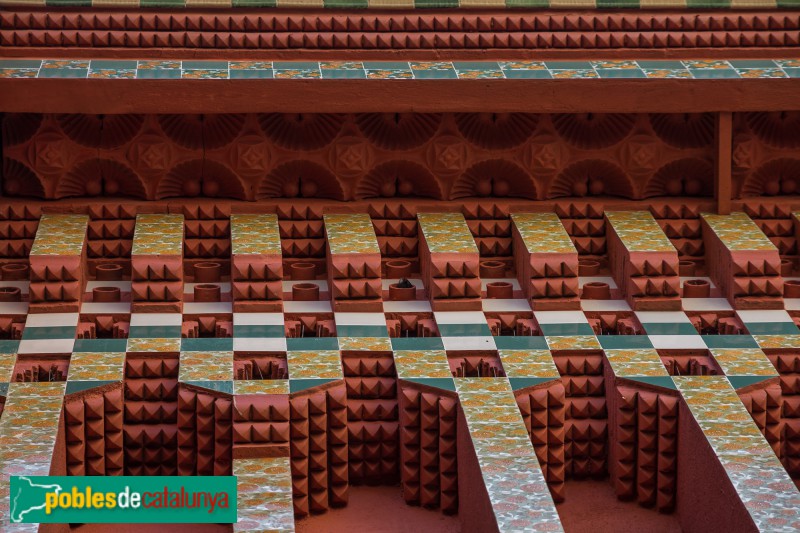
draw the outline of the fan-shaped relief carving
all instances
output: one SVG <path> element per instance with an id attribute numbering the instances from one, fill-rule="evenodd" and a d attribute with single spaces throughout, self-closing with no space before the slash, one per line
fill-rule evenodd
<path id="1" fill-rule="evenodd" d="M 571 145 L 583 149 L 596 149 L 609 147 L 618 143 L 630 134 L 636 121 L 636 114 L 577 113 L 571 114 L 552 114 L 553 125 L 560 136 Z"/>
<path id="2" fill-rule="evenodd" d="M 239 177 L 226 167 L 218 163 L 207 160 L 191 160 L 175 166 L 158 184 L 156 199 L 161 199 L 173 197 L 195 197 L 199 196 L 215 198 L 229 198 L 241 200 L 246 200 L 245 187 Z"/>
<path id="3" fill-rule="evenodd" d="M 73 141 L 86 147 L 108 149 L 120 146 L 133 139 L 140 131 L 145 119 L 144 115 L 131 114 L 113 115 L 62 114 L 56 115 L 60 128 Z"/>
<path id="4" fill-rule="evenodd" d="M 539 115 L 526 113 L 456 113 L 455 118 L 459 130 L 462 136 L 478 147 L 486 149 L 509 149 L 524 143 L 534 132 L 539 121 Z"/>
<path id="5" fill-rule="evenodd" d="M 307 113 L 272 113 L 259 115 L 259 122 L 262 129 L 276 144 L 284 148 L 296 150 L 305 150 L 322 148 L 330 143 L 337 136 L 345 121 L 345 115 L 339 114 Z"/>
<path id="6" fill-rule="evenodd" d="M 32 138 L 39 129 L 43 120 L 43 115 L 34 113 L 8 113 L 3 116 L 2 121 L 2 145 L 7 147 L 20 144 Z"/>
<path id="7" fill-rule="evenodd" d="M 619 167 L 609 161 L 590 159 L 575 163 L 563 171 L 554 181 L 550 187 L 546 198 L 598 196 L 614 196 L 626 198 L 635 198 L 633 183 Z"/>
<path id="8" fill-rule="evenodd" d="M 710 145 L 714 138 L 714 115 L 710 113 L 676 113 L 674 114 L 653 114 L 649 116 L 651 126 L 659 138 L 669 145 L 678 148 L 691 148 L 702 147 Z"/>
<path id="9" fill-rule="evenodd" d="M 122 115 L 103 115 L 102 126 L 100 141 L 100 148 L 105 149 L 115 148 L 123 145 L 132 140 L 141 130 L 145 120 L 145 115 L 135 114 L 126 114 Z"/>
<path id="10" fill-rule="evenodd" d="M 207 115 L 191 114 L 181 115 L 160 115 L 158 118 L 161 128 L 168 137 L 181 146 L 191 149 L 215 149 L 230 143 L 234 140 L 241 130 L 244 124 L 246 116 L 241 114 L 211 114 Z"/>
<path id="11" fill-rule="evenodd" d="M 781 158 L 769 161 L 755 170 L 746 178 L 741 190 L 740 197 L 773 196 L 781 194 L 792 195 L 800 193 L 800 159 L 788 158 Z"/>
<path id="12" fill-rule="evenodd" d="M 101 115 L 75 114 L 62 114 L 54 116 L 64 134 L 71 140 L 81 145 L 93 148 L 98 148 L 100 144 L 103 116 Z"/>
<path id="13" fill-rule="evenodd" d="M 3 161 L 3 190 L 6 195 L 12 197 L 28 197 L 45 198 L 45 190 L 44 185 L 34 171 L 22 163 L 11 159 L 5 158 Z"/>
<path id="14" fill-rule="evenodd" d="M 393 150 L 405 150 L 420 146 L 429 140 L 438 130 L 442 120 L 442 115 L 437 113 L 363 113 L 356 115 L 356 123 L 363 134 L 374 144 L 382 149 Z"/>
<path id="15" fill-rule="evenodd" d="M 674 161 L 662 166 L 647 183 L 644 194 L 645 198 L 657 196 L 713 196 L 714 184 L 714 170 L 710 161 L 697 158 L 688 158 Z"/>
<path id="16" fill-rule="evenodd" d="M 507 160 L 498 159 L 480 162 L 472 166 L 459 177 L 451 190 L 450 199 L 455 199 L 467 197 L 511 197 L 533 199 L 537 199 L 537 188 L 531 175 L 513 162 Z"/>
<path id="17" fill-rule="evenodd" d="M 257 198 L 326 198 L 336 200 L 344 200 L 344 191 L 341 184 L 333 174 L 321 165 L 305 160 L 294 160 L 286 163 L 276 168 L 266 176 L 259 186 L 257 193 Z"/>
<path id="18" fill-rule="evenodd" d="M 90 196 L 127 197 L 142 199 L 147 199 L 145 186 L 142 180 L 132 169 L 117 161 L 102 159 L 94 159 L 83 162 L 59 180 L 56 190 L 56 198 Z"/>
<path id="19" fill-rule="evenodd" d="M 780 111 L 778 112 L 755 112 L 746 114 L 746 120 L 751 130 L 763 141 L 771 146 L 781 148 L 795 148 L 800 147 L 800 111 Z"/>
<path id="20" fill-rule="evenodd" d="M 404 197 L 420 197 L 431 198 L 439 200 L 443 199 L 443 195 L 441 185 L 431 172 L 419 164 L 408 161 L 390 161 L 377 166 L 371 171 L 358 183 L 355 195 L 356 199 Z"/>

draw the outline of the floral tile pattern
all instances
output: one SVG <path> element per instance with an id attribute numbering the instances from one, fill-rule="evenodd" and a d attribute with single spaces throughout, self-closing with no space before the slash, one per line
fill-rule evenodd
<path id="1" fill-rule="evenodd" d="M 271 379 L 269 380 L 237 380 L 233 382 L 233 388 L 234 394 L 289 394 L 289 379 Z"/>
<path id="2" fill-rule="evenodd" d="M 7 383 L 11 381 L 13 377 L 13 372 L 16 361 L 17 353 L 2 353 L 0 356 L 0 383 Z"/>
<path id="3" fill-rule="evenodd" d="M 43 383 L 10 383 L 2 417 L 0 417 L 0 479 L 5 480 L 0 485 L 0 521 L 5 531 L 36 531 L 39 526 L 35 524 L 25 524 L 18 528 L 8 524 L 9 500 L 6 480 L 13 475 L 48 475 L 56 442 L 66 382 L 45 382 Z"/>
<path id="4" fill-rule="evenodd" d="M 605 353 L 614 373 L 618 377 L 670 377 L 656 349 L 606 349 Z"/>
<path id="5" fill-rule="evenodd" d="M 545 336 L 549 350 L 600 350 L 601 346 L 595 335 L 572 335 L 570 336 Z"/>
<path id="6" fill-rule="evenodd" d="M 287 351 L 287 360 L 290 378 L 294 380 L 299 379 L 342 379 L 343 375 L 340 357 L 340 352 L 335 350 L 320 350 L 315 352 L 309 351 Z"/>
<path id="7" fill-rule="evenodd" d="M 294 512 L 292 500 L 292 479 L 290 461 L 288 457 L 267 457 L 263 458 L 236 458 L 233 463 L 233 475 L 237 477 L 238 509 L 238 521 L 232 529 L 237 532 L 254 531 L 270 531 L 289 532 L 294 531 Z"/>
<path id="8" fill-rule="evenodd" d="M 501 359 L 502 365 L 506 375 L 510 378 L 551 378 L 556 379 L 560 378 L 560 374 L 550 353 L 549 350 L 514 350 L 502 349 L 497 351 Z"/>
<path id="9" fill-rule="evenodd" d="M 504 378 L 454 378 L 455 383 L 478 460 L 481 472 L 500 531 L 562 531 L 560 520 L 530 440 L 508 379 Z"/>
<path id="10" fill-rule="evenodd" d="M 168 352 L 175 353 L 180 352 L 181 342 L 181 338 L 129 338 L 127 342 L 126 352 L 130 353 L 147 352 Z"/>
<path id="11" fill-rule="evenodd" d="M 380 249 L 370 215 L 360 214 L 324 214 L 324 221 L 328 244 L 331 254 L 380 254 Z"/>
<path id="12" fill-rule="evenodd" d="M 512 220 L 522 239 L 529 253 L 577 254 L 575 247 L 560 219 L 555 213 L 549 212 L 542 213 L 516 213 L 511 215 Z"/>
<path id="13" fill-rule="evenodd" d="M 633 252 L 676 252 L 675 248 L 653 216 L 649 211 L 626 211 L 612 212 L 606 211 L 605 215 L 614 231 L 628 251 Z"/>
<path id="14" fill-rule="evenodd" d="M 110 65 L 108 60 L 26 60 L 0 59 L 0 78 L 153 79 L 195 79 L 199 80 L 230 79 L 403 79 L 411 80 L 472 79 L 567 79 L 596 80 L 606 78 L 649 79 L 675 78 L 688 80 L 721 78 L 736 79 L 797 77 L 794 69 L 800 68 L 800 60 L 761 60 L 756 62 L 716 60 L 706 61 L 645 60 L 537 61 L 530 60 L 453 62 L 443 61 L 324 61 L 320 62 L 244 61 L 143 60 L 126 62 L 122 65 Z M 23 0 L 0 0 L 0 5 L 9 5 Z M 325 7 L 348 5 L 329 1 Z M 620 7 L 631 8 L 631 4 L 623 2 Z M 679 8 L 686 9 L 686 4 L 682 3 Z M 478 7 L 472 2 L 469 7 Z M 603 8 L 614 7 L 606 4 Z"/>
<path id="15" fill-rule="evenodd" d="M 781 532 L 797 531 L 800 521 L 800 493 L 743 405 L 736 392 L 724 376 L 683 376 L 672 378 L 685 400 L 729 477 L 740 498 L 760 531 Z"/>
<path id="16" fill-rule="evenodd" d="M 787 348 L 794 349 L 800 349 L 800 335 L 751 335 L 761 349 L 783 349 Z"/>
<path id="17" fill-rule="evenodd" d="M 89 219 L 88 215 L 51 215 L 45 214 L 41 217 L 30 255 L 52 255 L 71 256 L 82 255 Z"/>
<path id="18" fill-rule="evenodd" d="M 138 214 L 136 220 L 135 231 L 133 240 L 132 255 L 182 255 L 184 232 L 183 215 L 175 214 Z"/>
<path id="19" fill-rule="evenodd" d="M 179 377 L 179 381 L 183 382 L 192 381 L 228 381 L 233 379 L 233 351 L 227 351 L 210 352 L 200 351 L 182 351 L 180 355 Z"/>
<path id="20" fill-rule="evenodd" d="M 365 351 L 388 352 L 392 351 L 391 341 L 389 337 L 338 337 L 339 349 L 343 351 Z"/>
<path id="21" fill-rule="evenodd" d="M 73 352 L 70 358 L 67 381 L 121 381 L 124 377 L 124 370 L 125 352 Z"/>
<path id="22" fill-rule="evenodd" d="M 754 348 L 713 348 L 709 351 L 727 376 L 753 376 L 778 377 L 778 373 L 766 355 L 762 350 Z"/>
<path id="23" fill-rule="evenodd" d="M 403 379 L 410 378 L 451 378 L 452 374 L 447 359 L 447 353 L 443 350 L 399 350 L 394 352 L 394 360 L 397 371 L 398 377 Z"/>
<path id="24" fill-rule="evenodd" d="M 280 239 L 280 233 L 277 215 L 273 214 L 232 214 L 231 219 L 231 238 L 232 254 L 239 254 L 280 255 L 282 251 Z"/>
<path id="25" fill-rule="evenodd" d="M 743 212 L 734 212 L 729 215 L 720 215 L 705 213 L 701 214 L 702 218 L 725 246 L 732 251 L 772 251 L 777 250 L 775 246 L 752 219 Z"/>
<path id="26" fill-rule="evenodd" d="M 478 249 L 464 217 L 462 213 L 418 213 L 418 220 L 428 248 L 433 253 L 471 253 L 478 254 Z"/>

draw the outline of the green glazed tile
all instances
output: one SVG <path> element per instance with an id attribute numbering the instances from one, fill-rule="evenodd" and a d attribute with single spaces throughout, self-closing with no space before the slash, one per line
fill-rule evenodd
<path id="1" fill-rule="evenodd" d="M 289 70 L 315 70 L 319 69 L 319 62 L 299 61 L 276 61 L 272 63 L 274 69 Z"/>
<path id="2" fill-rule="evenodd" d="M 138 60 L 138 67 L 140 70 L 153 69 L 166 69 L 181 70 L 181 61 L 173 60 Z"/>
<path id="3" fill-rule="evenodd" d="M 28 69 L 39 69 L 42 64 L 42 60 L 20 60 L 4 59 L 0 59 L 0 68 L 7 69 L 5 68 L 12 69 L 11 68 L 15 69 L 19 68 Z"/>
<path id="4" fill-rule="evenodd" d="M 283 326 L 279 325 L 234 325 L 234 338 L 280 338 L 285 336 L 285 331 Z"/>
<path id="5" fill-rule="evenodd" d="M 234 8 L 235 7 L 256 7 L 270 8 L 278 6 L 276 0 L 233 0 L 232 4 Z"/>
<path id="6" fill-rule="evenodd" d="M 544 336 L 495 336 L 494 339 L 495 344 L 498 350 L 531 349 L 538 349 L 547 350 L 548 346 Z"/>
<path id="7" fill-rule="evenodd" d="M 137 70 L 133 69 L 110 69 L 106 70 L 98 69 L 91 69 L 88 76 L 91 79 L 136 79 Z"/>
<path id="8" fill-rule="evenodd" d="M 544 336 L 562 336 L 585 335 L 594 335 L 594 332 L 588 323 L 584 323 L 582 324 L 541 324 L 540 327 Z"/>
<path id="9" fill-rule="evenodd" d="M 233 338 L 183 338 L 181 341 L 181 351 L 233 351 Z"/>
<path id="10" fill-rule="evenodd" d="M 90 65 L 90 60 L 77 60 L 47 59 L 42 61 L 42 68 L 63 69 L 88 69 Z"/>
<path id="11" fill-rule="evenodd" d="M 642 323 L 643 327 L 648 335 L 698 335 L 697 331 L 692 324 L 688 323 Z"/>
<path id="12" fill-rule="evenodd" d="M 334 337 L 325 337 L 321 338 L 287 338 L 287 351 L 302 351 L 325 350 L 339 350 L 338 338 Z"/>
<path id="13" fill-rule="evenodd" d="M 757 69 L 736 69 L 741 78 L 746 79 L 782 78 L 787 78 L 788 76 L 784 71 L 776 67 L 771 68 Z"/>
<path id="14" fill-rule="evenodd" d="M 791 78 L 800 78 L 800 68 L 790 67 L 783 67 L 784 72 Z M 800 5 L 800 3 L 797 4 Z"/>
<path id="15" fill-rule="evenodd" d="M 185 0 L 140 0 L 140 8 L 153 7 L 157 8 L 168 7 L 185 7 Z"/>
<path id="16" fill-rule="evenodd" d="M 596 0 L 596 7 L 599 9 L 637 9 L 641 6 L 638 0 Z"/>
<path id="17" fill-rule="evenodd" d="M 415 0 L 415 8 L 455 8 L 459 7 L 459 0 Z"/>
<path id="18" fill-rule="evenodd" d="M 0 382 L 0 396 L 6 396 L 8 392 L 9 383 L 5 382 Z"/>
<path id="19" fill-rule="evenodd" d="M 131 326 L 129 329 L 129 338 L 181 338 L 181 326 Z"/>
<path id="20" fill-rule="evenodd" d="M 387 337 L 389 336 L 387 327 L 383 326 L 344 325 L 342 326 L 337 326 L 336 330 L 339 337 Z"/>
<path id="21" fill-rule="evenodd" d="M 730 69 L 690 69 L 695 79 L 739 79 L 740 77 L 736 70 Z"/>
<path id="22" fill-rule="evenodd" d="M 516 69 L 512 70 L 504 70 L 504 72 L 506 79 L 552 79 L 550 72 L 546 70 L 519 70 Z"/>
<path id="23" fill-rule="evenodd" d="M 50 327 L 26 327 L 23 331 L 22 340 L 68 339 L 74 339 L 75 337 L 77 328 L 72 326 L 54 326 Z"/>
<path id="24" fill-rule="evenodd" d="M 5 340 L 0 340 L 0 354 L 10 354 L 18 352 L 20 342 L 16 340 L 7 340 L 3 339 Z"/>
<path id="25" fill-rule="evenodd" d="M 603 349 L 629 349 L 654 348 L 647 335 L 598 335 L 597 338 Z"/>
<path id="26" fill-rule="evenodd" d="M 626 377 L 621 379 L 626 379 L 630 380 L 644 383 L 661 387 L 672 390 L 676 390 L 677 388 L 674 383 L 671 377 L 657 376 L 639 376 L 637 377 Z"/>
<path id="27" fill-rule="evenodd" d="M 228 61 L 182 61 L 182 68 L 185 70 L 197 70 L 220 69 L 228 69 Z"/>
<path id="28" fill-rule="evenodd" d="M 39 78 L 87 78 L 88 74 L 88 69 L 54 68 L 46 69 L 42 68 L 39 72 Z"/>
<path id="29" fill-rule="evenodd" d="M 792 322 L 755 323 L 752 322 L 744 324 L 751 335 L 796 335 L 800 334 L 800 329 Z"/>
<path id="30" fill-rule="evenodd" d="M 327 8 L 351 8 L 355 9 L 368 7 L 368 0 L 324 0 L 324 6 Z"/>
<path id="31" fill-rule="evenodd" d="M 457 73 L 453 70 L 413 70 L 415 79 L 458 79 Z"/>
<path id="32" fill-rule="evenodd" d="M 491 336 L 492 334 L 487 323 L 483 324 L 441 324 L 438 326 L 440 335 L 443 337 L 454 337 L 477 336 Z"/>
<path id="33" fill-rule="evenodd" d="M 497 69 L 495 70 L 457 70 L 457 77 L 460 79 L 503 79 L 506 77 L 501 69 Z"/>
<path id="34" fill-rule="evenodd" d="M 258 69 L 250 70 L 235 70 L 231 69 L 229 73 L 230 79 L 272 79 L 274 78 L 272 70 L 262 70 Z"/>
<path id="35" fill-rule="evenodd" d="M 73 351 L 76 352 L 96 352 L 100 353 L 119 352 L 126 352 L 127 340 L 125 339 L 76 339 Z"/>
<path id="36" fill-rule="evenodd" d="M 459 62 L 457 61 L 452 63 L 453 67 L 457 70 L 496 70 L 501 69 L 497 62 L 493 62 L 489 61 L 484 62 L 474 61 L 476 62 L 463 61 Z"/>
<path id="37" fill-rule="evenodd" d="M 116 383 L 119 383 L 116 381 L 67 381 L 65 393 L 68 394 L 72 394 L 78 392 L 82 392 L 94 388 Z"/>
<path id="38" fill-rule="evenodd" d="M 775 62 L 771 60 L 730 60 L 729 62 L 734 68 L 741 69 L 747 69 L 752 68 L 756 69 L 769 68 L 776 68 Z"/>
<path id="39" fill-rule="evenodd" d="M 156 69 L 150 69 L 144 70 L 140 68 L 137 72 L 137 79 L 181 79 L 181 70 Z"/>
<path id="40" fill-rule="evenodd" d="M 122 70 L 131 69 L 137 69 L 137 60 L 92 60 L 90 66 L 91 69 L 124 69 Z"/>
<path id="41" fill-rule="evenodd" d="M 726 376 L 734 389 L 738 389 L 749 386 L 754 384 L 759 383 L 768 379 L 774 379 L 773 377 L 767 376 Z"/>
<path id="42" fill-rule="evenodd" d="M 390 339 L 393 350 L 444 350 L 443 340 L 439 337 L 399 337 Z"/>
<path id="43" fill-rule="evenodd" d="M 601 78 L 646 78 L 646 75 L 641 70 L 637 69 L 598 69 L 597 72 Z"/>
<path id="44" fill-rule="evenodd" d="M 363 65 L 365 69 L 374 70 L 410 70 L 409 62 L 393 61 L 364 61 Z"/>
<path id="45" fill-rule="evenodd" d="M 704 343 L 710 348 L 758 348 L 758 345 L 751 335 L 707 335 L 702 336 Z"/>
<path id="46" fill-rule="evenodd" d="M 538 378 L 534 377 L 528 378 L 526 377 L 522 378 L 516 377 L 518 378 L 509 378 L 509 381 L 513 390 L 516 391 L 526 388 L 538 385 L 542 383 L 553 381 L 560 378 Z"/>
<path id="47" fill-rule="evenodd" d="M 327 379 L 321 378 L 317 379 L 312 378 L 308 379 L 289 379 L 289 387 L 290 393 L 295 393 L 299 392 L 329 383 L 335 381 L 334 379 Z"/>
<path id="48" fill-rule="evenodd" d="M 326 69 L 322 71 L 322 78 L 327 79 L 366 79 L 366 72 L 362 70 L 342 69 Z"/>
<path id="49" fill-rule="evenodd" d="M 677 69 L 681 70 L 686 69 L 681 61 L 663 60 L 638 60 L 637 63 L 641 69 L 666 70 Z"/>
<path id="50" fill-rule="evenodd" d="M 404 70 L 373 70 L 371 69 L 366 71 L 366 75 L 368 79 L 413 79 L 414 77 L 413 73 L 410 69 Z"/>
<path id="51" fill-rule="evenodd" d="M 228 69 L 206 69 L 204 70 L 196 69 L 194 70 L 186 70 L 182 71 L 182 79 L 228 79 Z"/>

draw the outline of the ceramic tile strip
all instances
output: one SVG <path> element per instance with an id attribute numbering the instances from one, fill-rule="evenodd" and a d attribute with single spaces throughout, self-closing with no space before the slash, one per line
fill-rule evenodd
<path id="1" fill-rule="evenodd" d="M 12 381 L 13 377 L 13 372 L 16 362 L 17 353 L 0 353 L 0 383 L 8 383 Z"/>
<path id="2" fill-rule="evenodd" d="M 669 378 L 669 374 L 666 369 L 658 353 L 655 349 L 606 349 L 605 353 L 613 371 L 615 376 L 624 378 L 647 377 L 662 377 Z"/>
<path id="3" fill-rule="evenodd" d="M 545 212 L 543 213 L 515 213 L 511 215 L 512 220 L 522 239 L 529 253 L 534 254 L 544 253 L 549 254 L 578 254 L 575 247 L 560 219 L 555 213 Z"/>
<path id="4" fill-rule="evenodd" d="M 71 354 L 67 378 L 69 382 L 79 381 L 122 381 L 124 377 L 124 370 L 125 352 L 75 352 Z"/>
<path id="5" fill-rule="evenodd" d="M 229 381 L 233 379 L 233 351 L 181 351 L 180 355 L 179 378 L 179 382 L 196 381 Z"/>
<path id="6" fill-rule="evenodd" d="M 729 215 L 719 215 L 706 213 L 700 214 L 707 224 L 728 250 L 733 251 L 776 251 L 776 247 L 749 216 L 742 212 L 734 212 Z"/>
<path id="7" fill-rule="evenodd" d="M 233 382 L 233 392 L 235 395 L 254 394 L 289 394 L 289 379 L 266 379 L 264 380 L 237 380 Z"/>
<path id="8" fill-rule="evenodd" d="M 181 255 L 183 248 L 184 229 L 182 215 L 174 214 L 137 214 L 132 251 L 132 255 Z"/>
<path id="9" fill-rule="evenodd" d="M 755 348 L 713 348 L 709 350 L 722 369 L 726 376 L 758 376 L 766 378 L 774 377 L 778 377 L 779 375 L 775 368 L 762 350 Z"/>
<path id="10" fill-rule="evenodd" d="M 268 61 L 216 61 L 208 68 L 199 68 L 196 61 L 146 59 L 118 68 L 109 68 L 100 60 L 68 60 L 52 59 L 23 61 L 6 59 L 0 61 L 0 78 L 146 79 L 174 80 L 185 79 L 211 80 L 226 79 L 316 79 L 320 80 L 343 79 L 399 79 L 403 80 L 426 79 L 529 79 L 539 80 L 560 79 L 656 79 L 671 78 L 682 80 L 719 78 L 734 79 L 773 78 L 800 78 L 796 60 L 760 60 L 758 68 L 742 68 L 735 60 L 691 61 L 651 60 L 546 61 L 468 62 L 392 62 L 388 69 L 385 62 L 347 62 L 348 68 L 341 68 L 334 62 L 302 62 L 303 68 L 292 68 L 296 64 Z M 0 6 L 12 4 L 7 0 L 0 0 Z M 621 2 L 621 7 L 630 8 L 631 4 Z M 685 9 L 687 4 L 681 3 L 679 7 Z"/>
<path id="11" fill-rule="evenodd" d="M 324 215 L 325 228 L 329 250 L 331 254 L 380 254 L 380 249 L 371 219 L 369 214 L 328 214 Z"/>
<path id="12" fill-rule="evenodd" d="M 269 531 L 279 533 L 287 533 L 295 531 L 292 497 L 292 481 L 290 459 L 286 457 L 266 457 L 262 458 L 238 458 L 233 460 L 233 475 L 237 477 L 238 507 L 238 522 L 232 527 L 235 532 L 257 532 Z"/>
<path id="13" fill-rule="evenodd" d="M 441 253 L 445 254 L 460 253 L 478 254 L 478 249 L 464 217 L 462 213 L 418 213 L 419 225 L 430 253 Z"/>
<path id="14" fill-rule="evenodd" d="M 88 215 L 53 215 L 45 214 L 41 216 L 33 244 L 30 252 L 30 256 L 82 256 L 89 219 Z"/>
<path id="15" fill-rule="evenodd" d="M 340 357 L 340 352 L 337 350 L 320 350 L 316 351 L 288 351 L 287 356 L 288 370 L 290 379 L 343 379 L 343 374 Z"/>
<path id="16" fill-rule="evenodd" d="M 280 234 L 277 215 L 273 214 L 232 214 L 231 219 L 231 236 L 232 254 L 280 255 L 282 251 L 280 239 Z"/>
<path id="17" fill-rule="evenodd" d="M 560 520 L 530 440 L 508 379 L 504 378 L 455 378 L 455 384 L 484 481 L 495 516 L 499 531 L 531 530 L 536 531 L 562 531 Z"/>
<path id="18" fill-rule="evenodd" d="M 754 422 L 725 376 L 682 376 L 672 378 L 682 395 L 721 463 L 739 496 L 759 530 L 773 532 L 796 531 L 796 526 L 800 520 L 800 493 Z"/>
<path id="19" fill-rule="evenodd" d="M 561 377 L 549 350 L 518 350 L 500 349 L 498 351 L 504 371 L 507 377 L 512 378 L 540 378 L 557 379 Z"/>
<path id="20" fill-rule="evenodd" d="M 0 417 L 0 494 L 0 531 L 38 531 L 38 524 L 9 524 L 10 501 L 8 491 L 8 480 L 10 475 L 27 475 L 36 476 L 49 474 L 54 448 L 56 442 L 66 382 L 39 382 L 35 383 L 10 383 L 2 417 Z"/>
<path id="21" fill-rule="evenodd" d="M 675 252 L 676 250 L 655 219 L 649 211 L 626 211 L 612 212 L 606 211 L 605 215 L 611 226 L 629 252 Z"/>
<path id="22" fill-rule="evenodd" d="M 443 350 L 398 350 L 394 352 L 394 362 L 397 370 L 398 378 L 404 379 L 413 378 L 451 378 L 452 374 L 447 359 L 447 353 Z"/>

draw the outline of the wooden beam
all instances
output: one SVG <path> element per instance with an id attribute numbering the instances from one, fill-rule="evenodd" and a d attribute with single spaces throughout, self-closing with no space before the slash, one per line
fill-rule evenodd
<path id="1" fill-rule="evenodd" d="M 732 142 L 733 138 L 732 117 L 732 113 L 728 112 L 721 112 L 716 115 L 716 136 L 715 181 L 714 188 L 718 214 L 729 214 L 731 211 L 732 191 Z"/>

